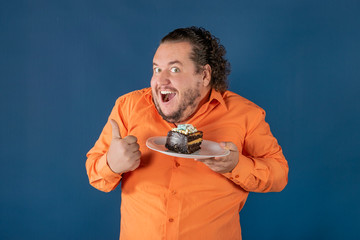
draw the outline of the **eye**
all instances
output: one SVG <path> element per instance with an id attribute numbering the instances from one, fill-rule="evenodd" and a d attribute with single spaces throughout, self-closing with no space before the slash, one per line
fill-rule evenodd
<path id="1" fill-rule="evenodd" d="M 170 70 L 171 72 L 176 73 L 180 72 L 180 69 L 176 67 L 172 67 Z"/>
<path id="2" fill-rule="evenodd" d="M 154 67 L 153 69 L 154 73 L 160 73 L 161 71 L 162 70 L 158 67 Z"/>

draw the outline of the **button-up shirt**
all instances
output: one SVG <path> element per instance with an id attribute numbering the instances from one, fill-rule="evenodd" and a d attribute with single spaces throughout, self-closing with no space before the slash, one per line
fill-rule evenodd
<path id="1" fill-rule="evenodd" d="M 149 149 L 146 145 L 146 140 L 155 136 L 165 136 L 175 125 L 167 122 L 159 115 L 152 100 L 151 88 L 147 88 L 126 94 L 118 98 L 109 117 L 118 123 L 121 136 L 133 135 L 137 137 L 141 153 L 141 164 L 136 170 L 122 174 L 115 173 L 109 168 L 106 158 L 112 137 L 111 123 L 107 122 L 99 138 L 87 155 L 86 167 L 89 179 L 91 185 L 100 190 L 107 192 L 116 188 L 121 180 L 121 216 L 120 239 L 173 240 L 177 239 L 196 240 L 203 239 L 208 240 L 229 239 L 234 240 L 241 239 L 241 231 L 239 219 L 239 212 L 243 207 L 250 191 L 258 192 L 281 191 L 287 183 L 288 166 L 278 142 L 273 136 L 268 125 L 265 121 L 265 111 L 250 101 L 230 91 L 222 93 L 212 90 L 209 98 L 187 122 L 203 132 L 203 139 L 218 142 L 233 142 L 237 147 L 240 153 L 238 164 L 230 173 L 221 174 L 213 171 L 203 163 L 192 159 L 171 156 Z"/>

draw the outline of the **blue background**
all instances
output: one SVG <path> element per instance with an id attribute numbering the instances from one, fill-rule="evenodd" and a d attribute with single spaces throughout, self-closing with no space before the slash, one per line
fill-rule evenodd
<path id="1" fill-rule="evenodd" d="M 161 38 L 175 28 L 194 25 L 206 27 L 225 44 L 232 67 L 230 89 L 255 102 L 267 111 L 267 120 L 282 147 L 290 165 L 289 184 L 282 193 L 252 194 L 240 215 L 244 239 L 360 239 L 360 186 L 359 122 L 360 58 L 360 1 L 336 0 L 211 1 L 175 1 L 171 0 L 151 1 L 87 1 L 83 0 L 43 1 L 1 1 L 0 6 L 0 185 L 0 239 L 118 239 L 120 215 L 120 188 L 107 194 L 90 187 L 85 170 L 86 154 L 98 137 L 117 97 L 127 92 L 149 86 L 153 55 Z"/>

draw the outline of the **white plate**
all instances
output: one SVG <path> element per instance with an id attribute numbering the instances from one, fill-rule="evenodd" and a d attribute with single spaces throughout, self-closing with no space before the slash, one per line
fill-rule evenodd
<path id="1" fill-rule="evenodd" d="M 221 148 L 219 144 L 215 142 L 207 140 L 203 140 L 203 141 L 201 145 L 201 149 L 191 154 L 185 154 L 177 153 L 167 149 L 165 146 L 166 141 L 166 137 L 162 136 L 158 136 L 160 137 L 153 137 L 149 138 L 146 142 L 146 146 L 151 149 L 155 151 L 157 151 L 167 155 L 184 158 L 201 159 L 215 157 L 220 157 L 228 155 L 230 152 L 229 150 Z"/>

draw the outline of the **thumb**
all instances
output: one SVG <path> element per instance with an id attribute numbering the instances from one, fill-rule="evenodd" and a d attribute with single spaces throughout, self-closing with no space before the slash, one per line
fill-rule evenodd
<path id="1" fill-rule="evenodd" d="M 119 127 L 116 121 L 112 119 L 110 121 L 112 128 L 112 138 L 115 139 L 113 138 L 117 138 L 121 139 L 122 138 L 120 132 Z"/>
<path id="2" fill-rule="evenodd" d="M 236 145 L 232 142 L 221 142 L 219 143 L 222 148 L 227 149 L 231 151 L 238 151 L 238 149 Z"/>

